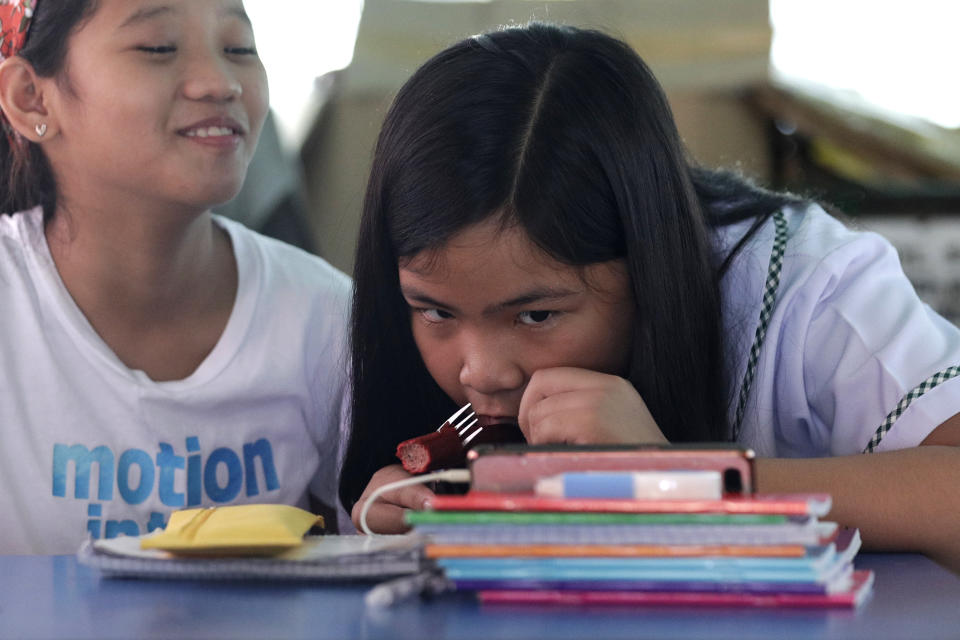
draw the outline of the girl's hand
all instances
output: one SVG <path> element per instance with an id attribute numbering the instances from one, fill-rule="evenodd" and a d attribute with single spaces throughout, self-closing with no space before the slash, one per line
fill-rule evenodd
<path id="1" fill-rule="evenodd" d="M 423 509 L 426 502 L 436 495 L 422 483 L 396 489 L 380 495 L 367 512 L 367 524 L 371 530 L 377 533 L 404 533 L 410 528 L 403 522 L 403 513 L 405 509 Z M 379 469 L 373 476 L 359 499 L 352 509 L 351 518 L 358 531 L 363 531 L 360 521 L 361 512 L 370 495 L 378 488 L 388 483 L 412 477 L 399 463 Z"/>
<path id="2" fill-rule="evenodd" d="M 571 367 L 559 367 L 537 370 L 531 377 L 522 397 L 518 414 L 519 426 L 529 444 L 561 443 L 582 444 L 664 444 L 668 442 L 652 417 L 643 400 L 629 381 L 617 376 Z"/>

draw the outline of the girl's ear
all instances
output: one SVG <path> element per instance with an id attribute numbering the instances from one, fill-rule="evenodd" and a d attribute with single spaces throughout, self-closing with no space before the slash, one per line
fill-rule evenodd
<path id="1" fill-rule="evenodd" d="M 31 64 L 20 56 L 13 56 L 0 63 L 0 106 L 11 126 L 25 138 L 37 143 L 50 139 L 57 131 L 56 124 L 45 106 L 42 85 Z"/>

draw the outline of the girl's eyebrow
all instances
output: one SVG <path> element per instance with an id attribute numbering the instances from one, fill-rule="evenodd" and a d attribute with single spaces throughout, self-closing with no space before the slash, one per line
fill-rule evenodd
<path id="1" fill-rule="evenodd" d="M 576 290 L 558 287 L 540 286 L 529 290 L 517 296 L 502 302 L 491 305 L 484 309 L 484 314 L 494 314 L 506 309 L 524 306 L 532 304 L 558 300 L 578 294 Z"/>
<path id="2" fill-rule="evenodd" d="M 223 12 L 228 16 L 233 16 L 238 18 L 248 26 L 252 28 L 252 22 L 247 14 L 243 8 L 239 6 L 234 6 L 236 7 L 231 7 Z"/>
<path id="3" fill-rule="evenodd" d="M 141 23 L 162 16 L 175 13 L 176 9 L 168 5 L 159 5 L 161 6 L 145 7 L 135 12 L 126 19 L 117 29 L 121 29 Z M 225 15 L 237 17 L 247 25 L 252 26 L 251 20 L 243 8 L 238 6 L 228 8 L 223 12 Z"/>
<path id="4" fill-rule="evenodd" d="M 121 23 L 118 29 L 121 29 L 136 25 L 149 20 L 165 15 L 174 13 L 176 9 L 167 5 L 146 7 L 134 12 L 125 21 Z"/>
<path id="5" fill-rule="evenodd" d="M 514 308 L 547 301 L 555 301 L 579 294 L 576 290 L 559 287 L 542 286 L 533 288 L 510 299 L 487 306 L 483 311 L 483 315 L 493 315 L 507 309 Z M 400 287 L 404 297 L 419 304 L 427 305 L 441 309 L 447 310 L 453 313 L 459 313 L 455 307 L 437 300 L 415 288 L 408 285 Z"/>
<path id="6" fill-rule="evenodd" d="M 458 310 L 454 307 L 437 300 L 419 290 L 414 287 L 408 286 L 401 286 L 401 292 L 404 297 L 409 300 L 423 305 L 451 311 L 458 314 Z"/>

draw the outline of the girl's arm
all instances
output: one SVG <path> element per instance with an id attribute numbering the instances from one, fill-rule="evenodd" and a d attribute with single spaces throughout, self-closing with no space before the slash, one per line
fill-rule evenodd
<path id="1" fill-rule="evenodd" d="M 960 413 L 938 426 L 918 447 L 886 452 L 814 459 L 757 459 L 758 488 L 765 492 L 827 492 L 833 496 L 833 507 L 828 518 L 841 524 L 859 528 L 866 548 L 874 550 L 912 551 L 925 553 L 955 571 L 960 572 Z"/>
<path id="2" fill-rule="evenodd" d="M 887 452 L 820 458 L 770 458 L 757 460 L 758 489 L 768 493 L 825 492 L 834 497 L 830 519 L 860 529 L 867 549 L 923 552 L 960 573 L 960 413 L 935 428 L 919 446 Z M 664 442 L 663 436 L 630 384 L 615 377 L 582 370 L 559 368 L 535 372 L 523 397 L 519 417 L 520 426 L 530 443 L 568 442 L 585 443 L 626 442 Z"/>

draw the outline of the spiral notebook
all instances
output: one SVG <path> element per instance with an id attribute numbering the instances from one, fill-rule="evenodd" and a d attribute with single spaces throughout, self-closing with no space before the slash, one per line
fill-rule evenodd
<path id="1" fill-rule="evenodd" d="M 106 577 L 223 580 L 229 579 L 334 581 L 351 580 L 365 580 L 376 581 L 420 572 L 424 562 L 423 539 L 414 535 L 384 535 L 372 537 L 355 535 L 306 536 L 302 545 L 275 556 L 265 557 L 179 557 L 163 551 L 140 549 L 140 536 L 85 541 L 77 553 L 78 563 L 98 570 Z"/>

